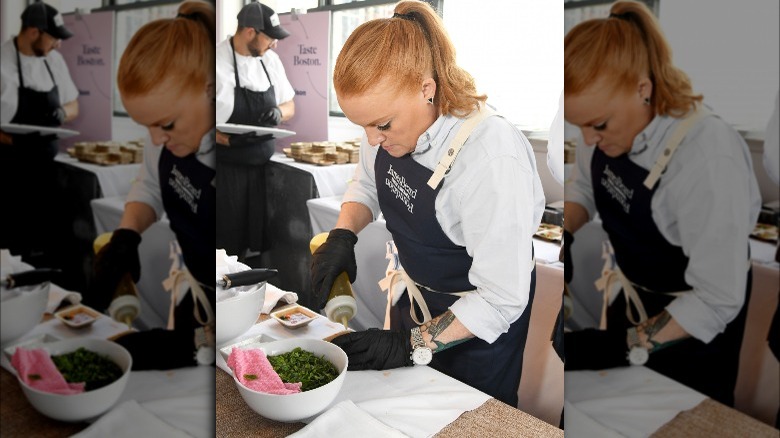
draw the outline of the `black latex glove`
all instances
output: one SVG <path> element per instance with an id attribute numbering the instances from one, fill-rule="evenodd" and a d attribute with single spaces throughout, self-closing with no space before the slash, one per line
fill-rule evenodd
<path id="1" fill-rule="evenodd" d="M 64 109 L 65 108 L 59 107 L 52 113 L 52 116 L 54 120 L 58 121 L 59 125 L 63 124 L 65 120 L 67 115 Z"/>
<path id="2" fill-rule="evenodd" d="M 334 338 L 331 342 L 344 350 L 348 356 L 348 370 L 352 371 L 367 370 L 384 370 L 414 365 L 411 359 L 411 351 L 410 330 L 383 330 L 374 328 L 363 331 L 353 332 Z"/>
<path id="3" fill-rule="evenodd" d="M 135 231 L 128 229 L 117 229 L 113 233 L 109 242 L 96 254 L 94 262 L 94 277 L 91 296 L 95 301 L 96 306 L 101 310 L 107 307 L 122 277 L 129 272 L 134 282 L 138 282 L 140 275 L 140 262 L 138 248 L 141 241 L 141 235 Z"/>
<path id="4" fill-rule="evenodd" d="M 627 358 L 628 352 L 626 331 L 607 331 L 590 328 L 585 330 L 569 332 L 564 334 L 565 370 L 597 370 L 630 365 Z"/>
<path id="5" fill-rule="evenodd" d="M 264 113 L 259 120 L 259 124 L 266 126 L 277 126 L 281 123 L 282 119 L 282 113 L 279 107 L 277 106 Z"/>
<path id="6" fill-rule="evenodd" d="M 571 253 L 571 246 L 573 243 L 573 234 L 568 231 L 564 229 L 563 236 L 563 249 L 562 247 L 564 253 L 563 257 L 564 269 L 564 280 L 567 284 L 570 283 L 573 277 L 573 267 L 571 261 L 572 260 Z"/>
<path id="7" fill-rule="evenodd" d="M 256 145 L 263 142 L 273 138 L 271 134 L 259 136 L 255 131 L 251 131 L 243 134 L 234 134 L 230 135 L 229 140 L 229 146 L 238 148 L 251 146 Z"/>
<path id="8" fill-rule="evenodd" d="M 324 308 L 333 283 L 337 276 L 346 271 L 351 282 L 355 282 L 357 271 L 354 247 L 358 240 L 357 236 L 350 230 L 337 228 L 330 231 L 327 240 L 313 253 L 311 267 L 311 281 L 314 297 L 319 309 Z"/>

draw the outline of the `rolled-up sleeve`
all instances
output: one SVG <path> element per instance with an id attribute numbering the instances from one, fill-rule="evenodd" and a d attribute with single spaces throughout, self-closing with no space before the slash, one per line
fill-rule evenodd
<path id="1" fill-rule="evenodd" d="M 452 192 L 456 196 L 459 191 L 462 199 L 450 198 L 446 202 L 455 202 L 460 212 L 460 228 L 467 252 L 473 259 L 469 274 L 469 282 L 476 287 L 476 292 L 468 294 L 455 302 L 449 309 L 474 336 L 491 343 L 508 330 L 511 324 L 518 319 L 528 307 L 531 273 L 533 268 L 532 249 L 532 236 L 538 225 L 544 206 L 544 198 L 539 178 L 535 168 L 530 144 L 517 133 L 517 138 L 510 141 L 514 144 L 522 143 L 516 154 L 495 154 L 470 173 L 471 177 L 461 183 L 464 190 Z M 497 140 L 486 136 L 482 141 L 485 149 L 495 145 Z M 469 144 L 463 147 L 475 149 L 481 145 Z M 504 136 L 503 142 L 511 142 Z"/>
<path id="2" fill-rule="evenodd" d="M 744 303 L 749 263 L 749 234 L 755 224 L 760 203 L 757 185 L 747 156 L 737 151 L 748 150 L 736 132 L 722 124 L 710 123 L 709 128 L 694 143 L 683 145 L 689 150 L 701 149 L 685 167 L 654 200 L 654 218 L 661 231 L 671 243 L 681 245 L 689 260 L 684 279 L 693 288 L 692 292 L 683 294 L 668 305 L 667 310 L 690 336 L 708 343 L 736 317 Z M 715 147 L 719 142 L 733 145 L 733 147 Z"/>

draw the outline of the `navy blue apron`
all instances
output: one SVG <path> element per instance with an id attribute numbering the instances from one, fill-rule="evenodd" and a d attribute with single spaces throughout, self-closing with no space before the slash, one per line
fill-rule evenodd
<path id="1" fill-rule="evenodd" d="M 14 213 L 6 217 L 8 229 L 14 230 L 14 233 L 3 233 L 1 247 L 9 249 L 14 255 L 20 255 L 28 262 L 40 267 L 47 265 L 52 261 L 47 253 L 58 246 L 54 241 L 56 233 L 52 230 L 51 213 L 60 209 L 54 204 L 57 198 L 55 191 L 57 186 L 53 159 L 56 155 L 58 150 L 56 137 L 34 134 L 11 134 L 13 144 L 0 147 L 0 167 L 3 201 Z M 19 84 L 18 90 L 17 109 L 10 123 L 54 127 L 59 126 L 59 122 L 52 114 L 61 106 L 58 87 L 48 64 L 44 59 L 44 64 L 52 80 L 53 88 L 45 92 L 26 87 L 22 74 L 20 57 L 16 37 L 14 43 L 16 54 Z"/>
<path id="2" fill-rule="evenodd" d="M 214 232 L 216 224 L 216 171 L 201 163 L 194 153 L 180 159 L 163 147 L 158 164 L 159 181 L 164 208 L 173 231 L 181 248 L 185 264 L 192 275 L 198 281 L 209 299 L 211 306 L 215 308 L 216 295 L 214 289 Z M 116 341 L 129 350 L 133 358 L 133 369 L 138 370 L 179 368 L 198 365 L 195 359 L 194 329 L 201 327 L 193 315 L 193 300 L 190 291 L 174 310 L 175 326 L 173 331 L 157 328 L 120 337 Z M 205 311 L 199 309 L 202 319 L 206 319 Z"/>
<path id="3" fill-rule="evenodd" d="M 255 143 L 244 147 L 222 146 L 217 148 L 218 183 L 220 190 L 217 207 L 221 213 L 217 231 L 217 247 L 225 249 L 229 255 L 237 255 L 242 262 L 247 249 L 263 250 L 263 238 L 265 202 L 265 173 L 262 166 L 268 161 L 275 151 L 275 141 L 262 136 Z M 241 86 L 232 37 L 230 41 L 232 51 L 235 81 L 233 111 L 227 123 L 262 126 L 259 121 L 262 115 L 276 106 L 275 88 L 261 59 L 260 61 L 270 85 L 266 91 L 253 91 Z"/>
<path id="4" fill-rule="evenodd" d="M 435 203 L 441 184 L 434 191 L 426 184 L 433 172 L 414 161 L 409 154 L 395 159 L 380 147 L 375 162 L 375 173 L 379 203 L 389 230 L 397 247 L 400 261 L 409 276 L 421 285 L 420 289 L 433 318 L 443 313 L 460 297 L 446 293 L 477 289 L 467 280 L 472 261 L 465 247 L 456 245 L 446 236 L 436 218 Z M 520 318 L 510 325 L 509 331 L 503 334 L 492 344 L 476 338 L 434 354 L 430 366 L 512 406 L 517 406 L 517 395 L 535 287 L 535 268 L 531 276 L 529 303 Z M 409 330 L 417 325 L 410 316 L 410 302 L 405 296 L 391 310 L 391 328 Z M 415 308 L 420 320 L 419 308 Z"/>
<path id="5" fill-rule="evenodd" d="M 629 159 L 627 154 L 611 159 L 596 147 L 591 164 L 592 182 L 596 207 L 614 250 L 617 264 L 629 280 L 638 285 L 636 289 L 649 316 L 659 314 L 675 297 L 658 293 L 692 290 L 685 280 L 688 258 L 680 247 L 669 243 L 659 230 L 652 217 L 652 198 L 660 182 L 656 182 L 652 189 L 647 189 L 643 183 L 649 172 Z M 745 303 L 736 318 L 728 324 L 725 331 L 706 344 L 699 340 L 691 338 L 651 354 L 646 366 L 727 405 L 733 405 L 740 351 L 753 272 L 748 272 Z M 623 332 L 632 325 L 625 314 L 625 297 L 622 292 L 607 310 L 607 329 Z"/>

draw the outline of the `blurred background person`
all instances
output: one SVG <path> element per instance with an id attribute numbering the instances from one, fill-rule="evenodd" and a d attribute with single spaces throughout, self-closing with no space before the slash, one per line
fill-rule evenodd
<path id="1" fill-rule="evenodd" d="M 21 32 L 0 47 L 0 122 L 48 127 L 57 127 L 76 118 L 79 112 L 78 92 L 62 56 L 57 50 L 62 42 L 74 34 L 64 26 L 62 15 L 53 6 L 40 2 L 29 5 L 21 15 Z M 57 263 L 53 253 L 61 249 L 60 232 L 50 215 L 50 211 L 57 211 L 58 190 L 53 159 L 59 150 L 56 135 L 43 135 L 39 133 L 15 134 L 0 131 L 0 183 L 3 202 L 11 213 L 6 215 L 6 226 L 14 232 L 3 233 L 0 247 L 9 249 L 12 254 L 21 255 L 26 262 L 38 267 L 52 266 Z"/>
<path id="2" fill-rule="evenodd" d="M 295 112 L 294 98 L 295 92 L 287 77 L 279 56 L 273 50 L 279 41 L 290 35 L 280 24 L 278 15 L 269 7 L 255 1 L 244 6 L 237 15 L 238 25 L 236 33 L 216 46 L 216 97 L 216 122 L 274 128 L 293 117 Z M 244 134 L 230 135 L 217 131 L 218 184 L 221 190 L 217 205 L 221 215 L 217 227 L 217 247 L 225 249 L 229 255 L 237 255 L 242 263 L 248 255 L 255 256 L 255 251 L 262 251 L 264 222 L 265 191 L 266 187 L 263 166 L 275 152 L 275 140 L 269 136 L 258 136 L 254 131 Z"/>

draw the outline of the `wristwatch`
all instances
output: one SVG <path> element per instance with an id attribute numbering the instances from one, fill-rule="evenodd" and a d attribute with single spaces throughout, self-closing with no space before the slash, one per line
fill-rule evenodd
<path id="1" fill-rule="evenodd" d="M 629 348 L 628 357 L 629 362 L 633 365 L 642 365 L 646 363 L 649 358 L 649 353 L 648 349 L 642 346 L 639 337 L 636 327 L 632 327 L 627 330 Z"/>
<path id="2" fill-rule="evenodd" d="M 411 331 L 412 348 L 411 359 L 415 365 L 428 365 L 432 359 L 432 350 L 426 346 L 419 327 L 413 327 Z"/>

